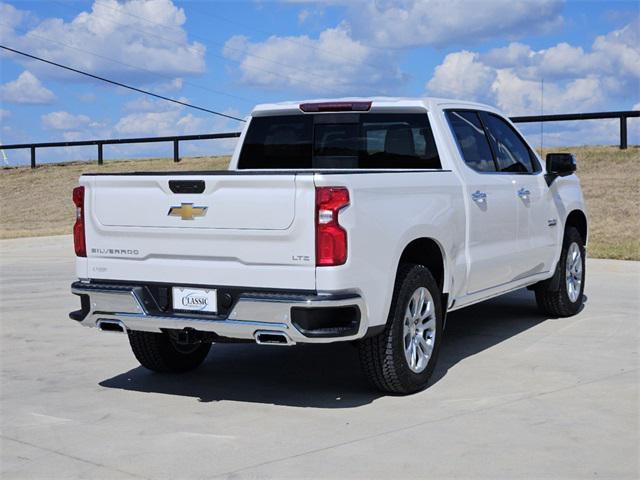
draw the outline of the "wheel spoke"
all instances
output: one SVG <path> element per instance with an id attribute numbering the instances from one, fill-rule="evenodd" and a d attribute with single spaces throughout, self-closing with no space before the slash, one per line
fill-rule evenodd
<path id="1" fill-rule="evenodd" d="M 576 255 L 574 256 L 573 263 L 573 267 L 574 271 L 577 270 L 578 266 L 581 265 L 581 259 L 579 254 L 576 250 Z"/>
<path id="2" fill-rule="evenodd" d="M 425 289 L 420 289 L 419 292 L 419 296 L 418 307 L 416 311 L 417 314 L 416 317 L 417 318 L 422 316 L 422 311 L 424 306 L 425 300 Z"/>
<path id="3" fill-rule="evenodd" d="M 413 372 L 418 373 L 422 372 L 427 366 L 432 353 L 435 339 L 436 329 L 436 325 L 435 308 L 431 294 L 426 287 L 418 287 L 413 293 L 406 305 L 402 335 L 405 357 L 408 365 Z"/>
<path id="4" fill-rule="evenodd" d="M 417 329 L 420 334 L 422 334 L 425 332 L 431 332 L 435 331 L 435 318 L 426 318 L 419 324 Z"/>
<path id="5" fill-rule="evenodd" d="M 430 357 L 431 351 L 431 349 L 427 342 L 425 338 L 421 336 L 417 336 L 419 347 L 425 357 Z"/>
<path id="6" fill-rule="evenodd" d="M 417 368 L 419 367 L 421 358 L 422 357 L 422 353 L 417 343 L 418 342 L 414 340 L 414 367 Z"/>
<path id="7" fill-rule="evenodd" d="M 411 349 L 410 353 L 411 357 L 411 366 L 416 369 L 417 363 L 417 348 L 416 344 L 415 339 L 412 339 L 411 344 Z"/>
<path id="8" fill-rule="evenodd" d="M 433 302 L 428 300 L 427 299 L 425 310 L 421 316 L 421 320 L 423 320 L 430 317 L 432 314 Z"/>

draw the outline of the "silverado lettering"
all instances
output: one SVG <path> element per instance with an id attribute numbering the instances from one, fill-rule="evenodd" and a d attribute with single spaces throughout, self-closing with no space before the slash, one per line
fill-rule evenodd
<path id="1" fill-rule="evenodd" d="M 106 255 L 139 255 L 139 250 L 129 249 L 123 249 L 101 248 L 92 248 L 91 251 L 93 254 Z"/>

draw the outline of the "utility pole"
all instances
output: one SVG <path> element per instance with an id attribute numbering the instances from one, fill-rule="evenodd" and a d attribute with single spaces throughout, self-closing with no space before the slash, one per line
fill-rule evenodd
<path id="1" fill-rule="evenodd" d="M 541 88 L 540 111 L 540 115 L 543 116 L 544 114 L 544 80 L 542 77 L 541 82 Z M 543 147 L 543 128 L 544 122 L 540 121 L 540 155 L 544 160 Z"/>
<path id="2" fill-rule="evenodd" d="M 2 154 L 3 162 L 5 166 L 10 166 L 8 160 L 7 156 L 4 149 L 2 149 Z M 0 141 L 0 146 L 2 145 Z"/>

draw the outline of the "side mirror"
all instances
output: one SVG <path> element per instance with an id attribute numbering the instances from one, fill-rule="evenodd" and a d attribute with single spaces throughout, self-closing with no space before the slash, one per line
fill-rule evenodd
<path id="1" fill-rule="evenodd" d="M 552 183 L 555 178 L 567 176 L 573 174 L 576 170 L 576 160 L 574 155 L 570 153 L 548 153 L 546 156 L 546 165 L 547 175 L 546 175 L 548 186 Z"/>

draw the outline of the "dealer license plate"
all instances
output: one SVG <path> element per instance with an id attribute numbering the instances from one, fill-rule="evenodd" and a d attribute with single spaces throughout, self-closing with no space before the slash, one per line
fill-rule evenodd
<path id="1" fill-rule="evenodd" d="M 182 287 L 173 287 L 172 292 L 174 310 L 207 312 L 217 313 L 217 291 L 214 289 L 198 289 Z"/>

